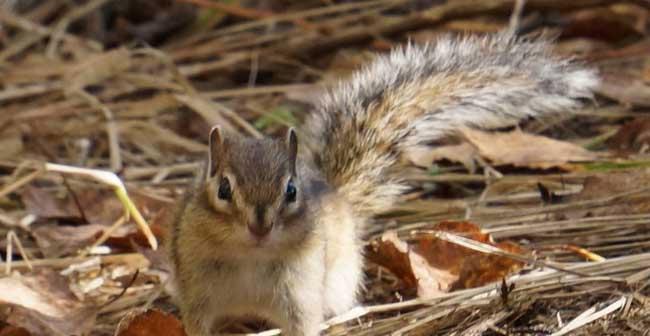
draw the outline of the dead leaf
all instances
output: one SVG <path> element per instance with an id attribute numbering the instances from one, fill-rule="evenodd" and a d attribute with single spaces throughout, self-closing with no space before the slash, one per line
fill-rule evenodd
<path id="1" fill-rule="evenodd" d="M 614 171 L 587 177 L 584 182 L 584 186 L 581 192 L 573 196 L 571 200 L 588 200 L 602 198 L 604 189 L 610 195 L 626 192 L 636 189 L 640 187 L 650 185 L 650 169 L 631 169 L 622 171 Z"/>
<path id="2" fill-rule="evenodd" d="M 650 185 L 650 169 L 631 169 L 620 171 L 612 171 L 592 176 L 587 177 L 584 182 L 584 186 L 580 193 L 571 196 L 568 200 L 576 202 L 600 199 L 607 196 L 624 193 Z M 650 212 L 650 204 L 649 199 L 645 198 L 616 202 L 608 206 L 594 209 L 578 210 L 563 215 L 573 218 L 581 218 L 588 215 L 593 216 L 604 216 L 620 214 L 638 214 Z"/>
<path id="3" fill-rule="evenodd" d="M 523 263 L 509 258 L 492 255 L 471 251 L 468 256 L 464 257 L 461 269 L 459 275 L 459 280 L 453 285 L 452 289 L 460 289 L 473 288 L 499 281 L 522 268 Z M 516 254 L 522 254 L 524 250 L 513 242 L 502 242 L 494 245 L 504 251 Z"/>
<path id="4" fill-rule="evenodd" d="M 180 321 L 175 316 L 155 309 L 151 309 L 144 312 L 140 311 L 131 311 L 123 317 L 119 324 L 115 333 L 116 336 L 156 336 L 160 335 L 173 336 L 185 336 L 186 334 Z"/>
<path id="5" fill-rule="evenodd" d="M 458 277 L 443 269 L 429 266 L 427 260 L 422 256 L 412 251 L 412 248 L 405 242 L 398 238 L 394 231 L 388 231 L 383 234 L 379 242 L 373 242 L 372 247 L 372 252 L 367 254 L 367 258 L 387 268 L 402 281 L 407 288 L 415 289 L 419 297 L 431 297 L 435 295 L 449 291 L 450 287 L 458 278 Z"/>
<path id="6" fill-rule="evenodd" d="M 539 169 L 560 168 L 567 169 L 570 162 L 591 161 L 596 159 L 598 155 L 574 144 L 549 138 L 542 136 L 524 133 L 519 130 L 505 133 L 495 133 L 466 128 L 461 131 L 462 135 L 477 149 L 480 155 L 495 165 L 509 165 Z"/>
<path id="7" fill-rule="evenodd" d="M 26 207 L 28 212 L 42 218 L 51 219 L 63 219 L 77 223 L 84 223 L 81 213 L 72 196 L 68 193 L 60 197 L 53 191 L 38 187 L 28 186 L 21 193 L 22 200 Z M 110 225 L 123 215 L 125 211 L 122 205 L 113 192 L 107 189 L 84 189 L 74 191 L 88 223 Z M 151 217 L 169 204 L 165 202 L 139 193 L 132 193 L 131 198 L 145 217 Z"/>
<path id="8" fill-rule="evenodd" d="M 410 161 L 414 165 L 425 168 L 431 167 L 434 162 L 446 160 L 452 162 L 461 163 L 468 171 L 473 173 L 476 169 L 475 158 L 478 154 L 476 149 L 468 143 L 464 142 L 460 144 L 440 146 L 431 148 L 427 146 L 419 146 L 408 149 L 406 153 L 406 159 Z"/>
<path id="9" fill-rule="evenodd" d="M 77 197 L 89 224 L 79 225 L 64 225 L 50 221 L 35 223 L 32 233 L 43 254 L 50 259 L 72 254 L 82 248 L 90 246 L 111 225 L 119 218 L 124 215 L 124 208 L 114 194 L 108 190 L 87 189 L 77 192 Z M 23 190 L 22 199 L 28 211 L 42 218 L 64 220 L 65 224 L 72 223 L 85 223 L 72 196 L 68 192 L 63 198 L 59 198 L 54 192 L 41 188 L 30 186 Z M 147 238 L 138 230 L 131 225 L 123 225 L 105 242 L 109 246 L 127 251 L 133 251 L 132 242 L 141 246 L 149 246 Z M 167 203 L 135 192 L 132 197 L 143 216 L 160 220 L 153 215 L 163 212 Z M 162 228 L 160 224 L 150 226 L 157 238 L 162 238 Z"/>
<path id="10" fill-rule="evenodd" d="M 106 226 L 97 224 L 92 224 L 76 226 L 59 225 L 48 223 L 49 224 L 38 225 L 32 230 L 32 234 L 43 255 L 47 258 L 55 258 L 73 254 L 82 248 L 90 245 L 102 233 Z"/>
<path id="11" fill-rule="evenodd" d="M 390 231 L 382 235 L 381 239 L 372 243 L 371 251 L 367 253 L 370 260 L 387 268 L 400 279 L 408 287 L 417 289 L 418 297 L 427 298 L 457 289 L 478 287 L 490 283 L 498 281 L 521 268 L 523 264 L 521 262 L 498 256 L 477 252 L 437 238 L 433 235 L 426 235 L 418 236 L 415 242 L 408 244 L 398 238 L 395 232 Z M 494 243 L 489 235 L 482 233 L 476 224 L 468 222 L 441 222 L 434 228 L 436 230 L 454 233 L 479 242 L 492 245 L 511 253 L 523 254 L 525 250 L 511 242 Z"/>
<path id="12" fill-rule="evenodd" d="M 368 253 L 367 257 L 377 263 L 387 268 L 400 279 L 409 287 L 417 287 L 417 280 L 414 274 L 409 258 L 409 247 L 407 243 L 398 238 L 394 230 L 383 233 L 379 241 L 372 242 L 372 252 Z"/>
<path id="13" fill-rule="evenodd" d="M 106 245 L 111 247 L 120 249 L 124 251 L 133 251 L 133 244 L 142 247 L 148 247 L 149 245 L 147 238 L 142 232 L 143 231 L 135 229 L 124 235 L 116 235 L 112 236 L 106 241 Z M 164 231 L 163 227 L 156 223 L 150 224 L 150 228 L 157 240 L 161 241 L 164 237 Z"/>
<path id="14" fill-rule="evenodd" d="M 53 192 L 49 192 L 43 188 L 39 188 L 31 186 L 28 186 L 22 190 L 21 195 L 22 200 L 28 212 L 41 218 L 56 219 L 63 219 L 75 221 L 80 221 L 81 215 L 77 207 L 71 198 L 63 199 L 56 197 Z"/>
<path id="15" fill-rule="evenodd" d="M 557 42 L 554 48 L 555 52 L 561 55 L 571 56 L 580 55 L 592 55 L 599 52 L 605 51 L 611 49 L 608 43 L 594 39 L 586 38 L 569 38 L 567 39 L 563 39 Z"/>
<path id="16" fill-rule="evenodd" d="M 426 258 L 418 253 L 410 252 L 409 257 L 410 262 L 417 280 L 417 291 L 418 297 L 424 298 L 428 298 L 451 291 L 454 285 L 459 279 L 458 274 L 454 274 L 449 270 L 435 267 L 431 267 Z"/>
<path id="17" fill-rule="evenodd" d="M 650 144 L 650 118 L 637 118 L 624 124 L 607 142 L 608 147 L 613 150 L 619 151 L 625 153 L 635 153 L 644 148 L 648 148 Z"/>
<path id="18" fill-rule="evenodd" d="M 84 307 L 82 303 L 76 300 L 68 288 L 66 279 L 54 271 L 48 270 L 42 270 L 29 276 L 14 275 L 0 279 L 0 307 L 11 307 L 6 316 L 5 320 L 12 325 L 26 329 L 32 335 L 78 335 L 87 333 L 93 326 L 96 313 L 94 308 Z"/>
<path id="19" fill-rule="evenodd" d="M 9 325 L 5 327 L 0 330 L 0 336 L 31 336 L 31 335 L 26 329 Z"/>
<path id="20" fill-rule="evenodd" d="M 611 42 L 618 41 L 627 38 L 637 38 L 643 35 L 644 30 L 637 29 L 636 23 L 645 21 L 646 12 L 641 7 L 634 10 L 626 10 L 610 7 L 597 7 L 580 10 L 573 13 L 567 18 L 567 25 L 562 30 L 562 37 L 588 37 Z"/>
<path id="21" fill-rule="evenodd" d="M 606 73 L 601 75 L 602 80 L 596 91 L 600 94 L 606 97 L 626 105 L 649 107 L 650 105 L 650 86 L 645 83 L 642 78 L 625 74 L 618 74 Z"/>
<path id="22" fill-rule="evenodd" d="M 131 227 L 127 233 L 117 233 L 108 238 L 105 244 L 115 249 L 118 249 L 122 252 L 134 252 L 134 248 L 138 252 L 145 254 L 150 252 L 154 252 L 149 249 L 149 245 L 147 237 L 141 231 L 134 227 Z M 164 244 L 166 234 L 166 230 L 168 222 L 173 216 L 176 209 L 173 207 L 168 207 L 161 209 L 153 216 L 149 222 L 149 226 L 152 232 L 158 241 Z M 162 252 L 162 250 L 157 251 Z"/>

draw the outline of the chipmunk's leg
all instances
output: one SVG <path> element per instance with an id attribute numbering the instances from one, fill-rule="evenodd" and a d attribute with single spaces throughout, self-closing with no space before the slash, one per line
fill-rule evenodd
<path id="1" fill-rule="evenodd" d="M 285 314 L 279 324 L 284 334 L 294 336 L 317 336 L 320 332 L 320 325 L 323 320 L 323 308 L 322 299 L 313 297 L 313 295 L 300 296 L 300 292 L 294 292 L 295 296 L 287 303 Z"/>
<path id="2" fill-rule="evenodd" d="M 187 336 L 211 336 L 211 330 L 216 320 L 220 316 L 219 312 L 215 311 L 212 308 L 210 297 L 201 292 L 201 287 L 194 286 L 192 287 L 187 287 L 179 303 L 182 320 Z"/>
<path id="3" fill-rule="evenodd" d="M 294 336 L 315 336 L 320 334 L 320 325 L 323 321 L 324 315 L 324 281 L 325 269 L 323 263 L 323 250 L 312 251 L 312 255 L 305 258 L 303 262 L 297 262 L 285 269 L 280 287 L 276 288 L 273 311 L 275 312 L 272 320 L 283 329 L 283 334 Z"/>
<path id="4" fill-rule="evenodd" d="M 191 308 L 182 312 L 182 319 L 185 331 L 188 336 L 210 336 L 210 332 L 212 324 L 214 320 L 211 316 L 207 315 L 205 311 L 197 306 L 197 307 L 193 309 Z"/>
<path id="5" fill-rule="evenodd" d="M 327 224 L 331 229 L 330 237 L 337 237 L 335 242 L 330 242 L 327 246 L 327 251 L 326 266 L 327 272 L 325 276 L 324 287 L 324 294 L 325 316 L 333 316 L 344 313 L 355 306 L 357 302 L 357 294 L 361 288 L 363 281 L 363 258 L 360 250 L 363 245 L 359 240 L 356 230 L 363 225 L 362 220 L 353 215 L 350 211 L 343 210 L 338 212 L 338 221 L 332 220 Z"/>

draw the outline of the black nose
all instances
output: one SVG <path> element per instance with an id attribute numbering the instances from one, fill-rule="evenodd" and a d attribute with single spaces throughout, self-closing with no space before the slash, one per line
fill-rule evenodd
<path id="1" fill-rule="evenodd" d="M 272 225 L 265 225 L 262 223 L 257 222 L 259 223 L 253 223 L 248 225 L 248 228 L 251 233 L 255 236 L 259 238 L 263 238 L 269 234 L 272 228 Z"/>

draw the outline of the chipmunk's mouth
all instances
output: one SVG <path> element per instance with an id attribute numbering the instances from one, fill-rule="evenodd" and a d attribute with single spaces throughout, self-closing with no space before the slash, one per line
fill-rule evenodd
<path id="1" fill-rule="evenodd" d="M 252 247 L 257 249 L 267 247 L 270 245 L 270 237 L 268 236 L 260 237 L 251 235 L 250 240 L 251 245 Z"/>

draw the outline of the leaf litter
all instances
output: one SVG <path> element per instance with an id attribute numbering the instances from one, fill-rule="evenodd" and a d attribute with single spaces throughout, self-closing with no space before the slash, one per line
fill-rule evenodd
<path id="1" fill-rule="evenodd" d="M 12 275 L 0 279 L 0 301 L 3 305 L 11 307 L 11 313 L 3 319 L 13 325 L 23 328 L 34 335 L 48 334 L 53 335 L 68 335 L 87 332 L 93 328 L 96 310 L 85 305 L 74 297 L 68 288 L 68 283 L 62 276 L 54 272 L 46 270 L 32 275 Z"/>
<path id="2" fill-rule="evenodd" d="M 479 287 L 497 281 L 518 270 L 523 266 L 521 262 L 502 257 L 482 253 L 470 250 L 464 247 L 439 239 L 429 234 L 420 235 L 415 242 L 409 243 L 400 239 L 394 231 L 387 231 L 378 239 L 371 242 L 371 247 L 366 256 L 374 262 L 388 269 L 402 280 L 408 288 L 416 288 L 418 297 L 424 299 L 429 298 L 458 289 Z M 523 248 L 511 242 L 493 243 L 489 235 L 481 233 L 479 227 L 469 222 L 442 222 L 431 228 L 435 230 L 460 234 L 475 241 L 490 244 L 500 249 L 519 254 L 523 254 Z"/>
<path id="3" fill-rule="evenodd" d="M 3 255 L 0 300 L 3 316 L 0 335 L 151 335 L 163 332 L 182 334 L 177 310 L 166 288 L 169 275 L 164 255 L 149 248 L 150 239 L 164 240 L 164 222 L 188 185 L 206 147 L 205 135 L 211 123 L 219 122 L 232 131 L 255 136 L 275 133 L 304 119 L 324 87 L 355 70 L 373 55 L 411 40 L 423 42 L 444 33 L 493 32 L 518 22 L 521 32 L 544 32 L 558 35 L 557 52 L 573 56 L 599 69 L 604 79 L 595 100 L 563 122 L 527 121 L 515 130 L 465 130 L 454 140 L 410 152 L 403 174 L 413 187 L 402 203 L 377 218 L 367 237 L 366 289 L 361 296 L 363 306 L 332 319 L 324 326 L 326 335 L 566 334 L 585 335 L 599 334 L 636 335 L 650 328 L 647 280 L 650 276 L 648 153 L 646 134 L 650 45 L 647 40 L 648 5 L 640 1 L 589 1 L 557 2 L 504 0 L 437 2 L 383 1 L 322 2 L 242 1 L 133 1 L 125 2 L 55 0 L 14 2 L 0 9 L 0 64 L 4 71 L 0 91 L 0 186 L 0 250 Z M 33 161 L 113 171 L 122 180 L 143 218 L 135 223 L 112 192 L 77 175 L 61 176 L 34 168 Z M 233 333 L 263 332 L 259 325 L 233 323 Z M 140 231 L 146 218 L 149 235 Z M 513 9 L 523 2 L 522 12 Z"/>

